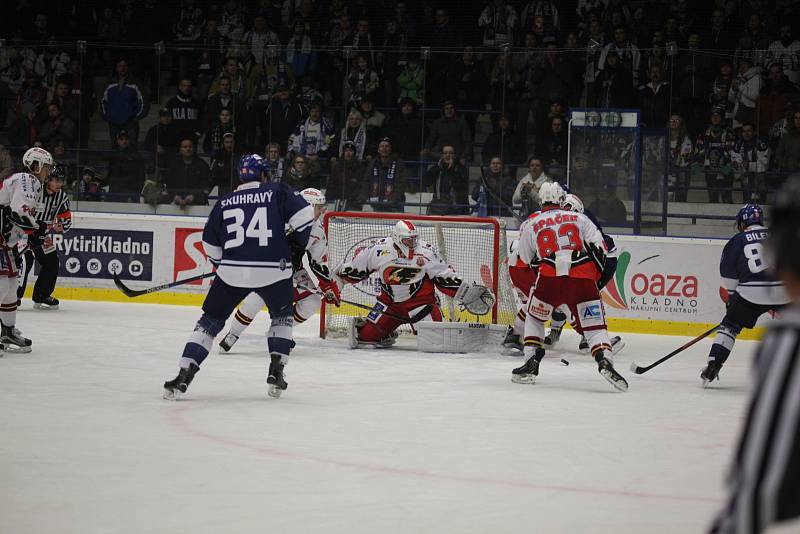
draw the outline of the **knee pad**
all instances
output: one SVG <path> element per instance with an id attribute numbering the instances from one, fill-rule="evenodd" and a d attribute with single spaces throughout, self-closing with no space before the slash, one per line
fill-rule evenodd
<path id="1" fill-rule="evenodd" d="M 224 321 L 220 321 L 211 317 L 204 313 L 198 322 L 195 328 L 195 331 L 199 331 L 207 334 L 214 338 L 224 327 Z"/>

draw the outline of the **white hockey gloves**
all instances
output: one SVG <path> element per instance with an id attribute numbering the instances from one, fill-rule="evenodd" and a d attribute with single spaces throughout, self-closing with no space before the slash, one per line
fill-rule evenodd
<path id="1" fill-rule="evenodd" d="M 456 302 L 470 313 L 481 316 L 486 314 L 491 310 L 495 303 L 495 297 L 490 290 L 486 287 L 477 283 L 464 281 L 458 289 L 454 297 Z"/>

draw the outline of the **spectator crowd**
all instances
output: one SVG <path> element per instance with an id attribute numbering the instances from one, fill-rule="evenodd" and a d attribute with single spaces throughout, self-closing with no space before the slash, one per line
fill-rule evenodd
<path id="1" fill-rule="evenodd" d="M 483 213 L 509 216 L 511 207 L 526 212 L 536 208 L 538 188 L 547 180 L 566 176 L 569 110 L 577 108 L 637 109 L 643 127 L 663 129 L 667 147 L 669 200 L 731 203 L 740 199 L 764 201 L 790 175 L 800 173 L 800 46 L 790 22 L 800 21 L 800 2 L 788 0 L 549 0 L 460 3 L 430 0 L 186 0 L 158 3 L 154 0 L 120 0 L 95 3 L 71 0 L 48 6 L 9 0 L 0 29 L 7 37 L 0 49 L 0 175 L 8 176 L 27 147 L 44 146 L 69 168 L 68 182 L 76 199 L 198 205 L 237 186 L 236 167 L 241 154 L 259 153 L 269 160 L 272 179 L 325 190 L 328 199 L 350 209 L 403 210 L 407 193 L 429 192 L 429 214 L 469 214 L 475 202 Z M 580 172 L 583 153 L 569 163 Z M 490 132 L 479 137 L 482 122 Z"/>

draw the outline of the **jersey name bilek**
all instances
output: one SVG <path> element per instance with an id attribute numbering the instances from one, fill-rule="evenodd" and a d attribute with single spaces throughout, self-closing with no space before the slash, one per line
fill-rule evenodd
<path id="1" fill-rule="evenodd" d="M 313 208 L 293 189 L 284 183 L 268 183 L 248 182 L 221 198 L 212 209 L 203 232 L 203 246 L 209 258 L 217 267 L 217 275 L 227 284 L 238 287 L 256 288 L 263 287 L 292 276 L 290 238 L 302 247 L 306 246 L 313 221 Z"/>
<path id="2" fill-rule="evenodd" d="M 730 292 L 734 291 L 751 303 L 763 305 L 777 305 L 789 303 L 789 299 L 782 283 L 769 273 L 769 266 L 765 257 L 764 242 L 768 237 L 768 229 L 760 225 L 752 225 L 745 230 L 735 235 L 725 245 L 720 262 L 720 274 L 722 278 L 723 287 Z"/>

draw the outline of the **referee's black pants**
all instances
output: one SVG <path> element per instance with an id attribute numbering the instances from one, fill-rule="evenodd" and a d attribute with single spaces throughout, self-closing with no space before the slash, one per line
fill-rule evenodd
<path id="1" fill-rule="evenodd" d="M 24 272 L 20 272 L 20 284 L 18 290 L 18 299 L 22 298 L 27 285 L 28 277 L 33 266 L 34 259 L 40 264 L 41 268 L 33 289 L 32 298 L 33 302 L 41 302 L 52 294 L 56 285 L 59 269 L 59 261 L 57 249 L 49 253 L 45 253 L 40 246 L 35 249 L 26 251 L 23 257 L 23 266 Z"/>

